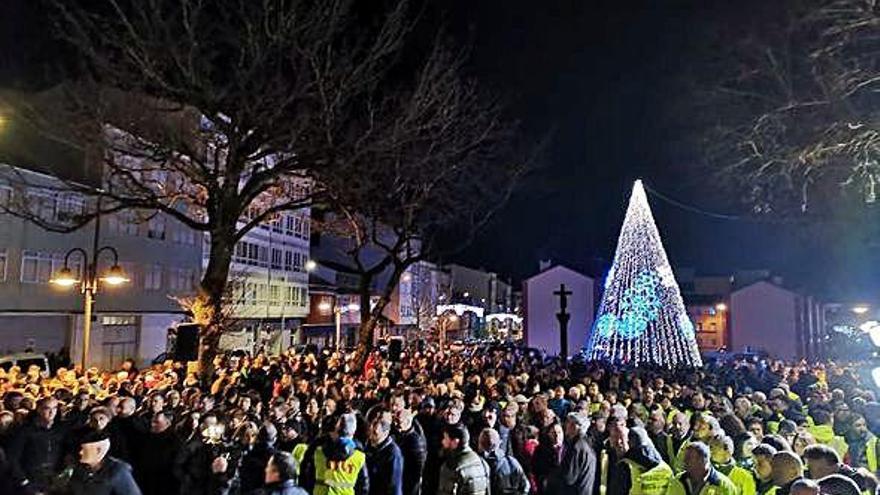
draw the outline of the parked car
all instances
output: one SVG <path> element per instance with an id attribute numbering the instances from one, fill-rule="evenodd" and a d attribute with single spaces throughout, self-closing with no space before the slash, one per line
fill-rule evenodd
<path id="1" fill-rule="evenodd" d="M 35 365 L 40 368 L 41 374 L 45 377 L 50 376 L 50 370 L 49 361 L 46 355 L 42 353 L 22 352 L 7 355 L 0 357 L 0 368 L 8 371 L 14 366 L 18 366 L 22 372 L 27 372 L 30 366 Z"/>

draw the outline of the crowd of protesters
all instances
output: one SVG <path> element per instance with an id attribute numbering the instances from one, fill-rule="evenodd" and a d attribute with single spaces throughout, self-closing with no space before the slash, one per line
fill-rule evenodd
<path id="1" fill-rule="evenodd" d="M 289 351 L 281 356 L 231 354 L 217 357 L 212 378 L 203 382 L 180 363 L 166 363 L 139 370 L 129 361 L 119 370 L 57 370 L 47 377 L 37 369 L 0 371 L 0 494 L 79 494 L 236 495 L 264 494 L 369 495 L 529 495 L 842 495 L 877 494 L 880 414 L 874 390 L 860 381 L 854 366 L 735 359 L 673 372 L 546 359 L 535 351 L 509 346 L 474 345 L 454 352 L 411 351 L 393 358 L 376 351 L 363 369 L 352 370 L 344 354 Z"/>

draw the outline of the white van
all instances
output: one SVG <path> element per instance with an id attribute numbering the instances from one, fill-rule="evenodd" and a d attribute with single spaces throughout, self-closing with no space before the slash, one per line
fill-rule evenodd
<path id="1" fill-rule="evenodd" d="M 35 365 L 39 367 L 43 376 L 46 377 L 50 376 L 50 372 L 49 361 L 45 354 L 28 352 L 11 354 L 0 357 L 0 368 L 8 371 L 14 366 L 18 366 L 22 373 L 26 373 L 31 365 Z"/>

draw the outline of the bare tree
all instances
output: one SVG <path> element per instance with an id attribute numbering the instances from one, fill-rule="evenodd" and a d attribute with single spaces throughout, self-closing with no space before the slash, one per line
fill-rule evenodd
<path id="1" fill-rule="evenodd" d="M 315 177 L 332 177 L 359 160 L 346 154 L 361 149 L 395 149 L 376 140 L 389 138 L 388 133 L 351 133 L 355 121 L 363 128 L 383 126 L 370 111 L 378 96 L 390 101 L 394 97 L 380 90 L 393 71 L 406 71 L 398 61 L 409 26 L 406 2 L 396 2 L 388 9 L 364 9 L 351 0 L 103 0 L 94 7 L 58 0 L 51 2 L 57 33 L 80 57 L 68 82 L 59 90 L 62 98 L 3 99 L 14 111 L 12 118 L 25 120 L 51 138 L 82 150 L 97 171 L 98 181 L 67 181 L 66 189 L 101 200 L 101 213 L 135 209 L 152 214 L 159 211 L 210 237 L 209 260 L 200 283 L 199 305 L 204 324 L 200 357 L 203 372 L 208 374 L 222 328 L 223 303 L 235 244 L 256 225 L 277 220 L 279 213 L 319 203 L 328 197 L 329 180 L 311 181 Z M 58 230 L 70 230 L 84 224 L 97 212 L 85 212 L 75 225 L 41 225 Z M 41 223 L 28 206 L 6 209 Z"/>
<path id="2" fill-rule="evenodd" d="M 361 316 L 355 367 L 362 365 L 372 344 L 373 334 L 405 270 L 419 261 L 447 256 L 465 247 L 495 212 L 505 204 L 518 180 L 530 167 L 532 160 L 523 155 L 517 156 L 511 144 L 516 125 L 504 120 L 499 102 L 482 95 L 474 82 L 462 76 L 461 66 L 464 56 L 445 48 L 444 43 L 438 41 L 413 81 L 393 93 L 393 98 L 373 98 L 368 118 L 354 124 L 353 135 L 374 136 L 381 147 L 371 145 L 369 140 L 351 140 L 353 148 L 344 152 L 350 158 L 342 168 L 342 173 L 330 176 L 318 174 L 318 180 L 330 194 L 328 200 L 331 212 L 322 225 L 323 230 L 343 238 L 346 261 L 333 265 L 336 270 L 357 276 Z M 359 182 L 355 187 L 347 184 L 353 177 Z M 370 301 L 375 290 L 379 300 Z"/>
<path id="3" fill-rule="evenodd" d="M 787 1 L 773 4 L 773 15 L 757 16 L 747 33 L 732 33 L 719 44 L 722 54 L 716 57 L 717 66 L 703 72 L 721 76 L 707 85 L 703 111 L 713 119 L 709 132 L 702 134 L 709 165 L 725 179 L 746 189 L 748 199 L 757 213 L 785 210 L 792 205 L 801 211 L 825 206 L 839 199 L 842 192 L 856 193 L 864 202 L 876 202 L 877 182 L 880 178 L 880 120 L 880 101 L 876 96 L 880 83 L 880 18 L 874 0 L 824 0 L 815 2 Z"/>

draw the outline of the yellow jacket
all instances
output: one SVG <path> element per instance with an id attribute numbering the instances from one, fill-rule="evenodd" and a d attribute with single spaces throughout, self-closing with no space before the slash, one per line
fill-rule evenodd
<path id="1" fill-rule="evenodd" d="M 687 479 L 687 474 L 683 473 L 677 477 L 672 479 L 667 490 L 667 495 L 737 495 L 737 489 L 733 482 L 714 468 L 712 468 L 706 482 L 699 493 L 690 493 L 690 485 Z"/>
<path id="2" fill-rule="evenodd" d="M 653 468 L 646 470 L 639 464 L 629 459 L 623 460 L 629 467 L 631 486 L 629 495 L 666 495 L 670 482 L 674 476 L 673 472 L 670 466 L 664 462 L 662 462 Z"/>

